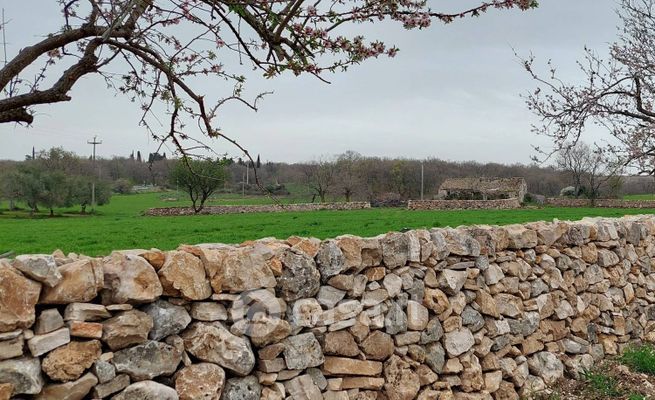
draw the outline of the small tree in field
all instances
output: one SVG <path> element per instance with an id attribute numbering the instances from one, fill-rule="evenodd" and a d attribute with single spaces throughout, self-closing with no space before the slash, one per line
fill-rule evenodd
<path id="1" fill-rule="evenodd" d="M 70 203 L 78 205 L 81 207 L 81 214 L 86 214 L 86 209 L 92 202 L 92 181 L 90 178 L 83 176 L 78 176 L 70 178 Z M 112 193 L 111 185 L 105 181 L 98 181 L 95 186 L 95 200 L 97 205 L 103 205 L 109 203 Z"/>
<path id="2" fill-rule="evenodd" d="M 173 168 L 170 177 L 172 185 L 178 185 L 186 191 L 190 198 L 194 212 L 199 213 L 204 208 L 204 204 L 211 195 L 225 183 L 226 175 L 224 168 L 224 161 L 203 160 L 193 159 L 186 157 L 179 160 Z"/>

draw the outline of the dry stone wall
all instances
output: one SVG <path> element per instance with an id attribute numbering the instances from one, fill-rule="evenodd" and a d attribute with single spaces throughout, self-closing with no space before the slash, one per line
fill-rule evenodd
<path id="1" fill-rule="evenodd" d="M 185 245 L 174 251 L 144 250 L 117 251 L 104 258 L 89 258 L 72 254 L 22 255 L 11 261 L 0 260 L 0 399 L 17 398 L 52 399 L 115 399 L 334 400 L 411 399 L 462 400 L 515 399 L 553 384 L 566 373 L 575 376 L 604 357 L 616 354 L 632 342 L 655 340 L 655 216 L 641 216 L 618 219 L 588 219 L 577 222 L 534 223 L 501 227 L 480 226 L 390 233 L 372 238 L 345 236 L 327 240 L 293 237 L 286 240 L 264 239 L 235 246 L 217 244 Z"/>
<path id="2" fill-rule="evenodd" d="M 593 205 L 594 207 L 609 208 L 628 208 L 647 209 L 645 208 L 655 209 L 655 200 L 632 200 L 610 199 L 596 199 Z M 546 204 L 561 207 L 591 207 L 592 205 L 591 200 L 587 199 L 561 198 L 546 198 Z"/>
<path id="3" fill-rule="evenodd" d="M 512 198 L 508 199 L 486 200 L 412 200 L 408 201 L 408 209 L 413 210 L 458 210 L 493 209 L 516 209 L 521 208 L 521 201 L 517 198 Z"/>
<path id="4" fill-rule="evenodd" d="M 225 214 L 273 212 L 306 211 L 331 210 L 358 210 L 371 208 L 370 202 L 343 202 L 341 203 L 308 203 L 286 204 L 252 205 L 229 205 L 207 206 L 202 209 L 199 214 Z M 152 216 L 165 216 L 194 215 L 196 214 L 192 208 L 188 207 L 165 207 L 161 208 L 152 208 L 147 210 L 144 214 Z"/>

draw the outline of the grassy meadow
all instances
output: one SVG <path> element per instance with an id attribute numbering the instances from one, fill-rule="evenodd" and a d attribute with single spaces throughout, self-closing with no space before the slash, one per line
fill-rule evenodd
<path id="1" fill-rule="evenodd" d="M 394 230 L 479 224 L 507 224 L 539 220 L 566 219 L 579 219 L 586 216 L 621 216 L 627 214 L 651 213 L 655 210 L 572 208 L 529 208 L 517 210 L 423 211 L 411 211 L 391 208 L 349 211 L 331 211 L 211 215 L 180 217 L 142 217 L 143 210 L 153 207 L 189 205 L 182 195 L 178 201 L 176 192 L 113 195 L 110 204 L 98 207 L 96 215 L 80 215 L 78 209 L 58 209 L 56 217 L 49 217 L 46 209 L 31 218 L 25 211 L 9 212 L 6 203 L 0 205 L 0 253 L 11 250 L 17 254 L 28 253 L 50 253 L 56 249 L 90 255 L 104 255 L 115 249 L 148 248 L 172 249 L 183 243 L 189 244 L 210 242 L 237 243 L 247 240 L 272 236 L 280 238 L 296 235 L 326 238 L 348 233 L 364 236 L 372 236 Z M 222 195 L 209 204 L 262 204 L 272 200 L 262 196 L 244 197 L 237 195 Z M 303 199 L 281 198 L 281 202 L 293 202 Z"/>

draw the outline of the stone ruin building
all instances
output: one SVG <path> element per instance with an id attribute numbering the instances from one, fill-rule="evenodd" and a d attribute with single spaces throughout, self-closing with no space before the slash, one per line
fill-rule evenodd
<path id="1" fill-rule="evenodd" d="M 527 193 L 527 184 L 524 178 L 520 177 L 505 178 L 491 177 L 468 177 L 464 178 L 447 178 L 438 189 L 437 199 L 448 200 L 490 200 L 516 198 L 523 202 L 524 198 Z"/>

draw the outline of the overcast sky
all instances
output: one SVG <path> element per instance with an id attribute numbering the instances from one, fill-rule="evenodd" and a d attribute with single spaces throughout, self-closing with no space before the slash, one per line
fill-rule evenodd
<path id="1" fill-rule="evenodd" d="M 328 85 L 313 78 L 287 76 L 267 81 L 254 71 L 248 78 L 249 95 L 268 90 L 276 92 L 263 101 L 258 113 L 234 106 L 225 109 L 220 124 L 223 130 L 237 139 L 254 154 L 261 154 L 262 160 L 303 161 L 351 150 L 373 156 L 403 157 L 528 163 L 533 152 L 531 145 L 548 143 L 529 132 L 535 117 L 528 112 L 520 95 L 535 87 L 514 55 L 514 48 L 521 56 L 533 53 L 543 62 L 553 59 L 562 75 L 573 80 L 579 77 L 575 64 L 586 45 L 604 52 L 616 35 L 616 0 L 541 0 L 539 9 L 531 11 L 492 11 L 479 18 L 462 20 L 446 25 L 436 23 L 426 31 L 407 31 L 397 27 L 368 25 L 361 28 L 368 38 L 383 37 L 388 44 L 395 43 L 402 51 L 393 59 L 370 60 L 345 73 L 327 76 L 332 83 Z M 134 149 L 146 154 L 158 146 L 138 124 L 139 108 L 127 99 L 108 90 L 97 76 L 82 79 L 72 92 L 73 100 L 69 103 L 38 107 L 34 125 L 29 128 L 11 124 L 0 125 L 0 159 L 22 159 L 35 145 L 37 150 L 59 145 L 81 154 L 89 154 L 92 147 L 85 142 L 97 134 L 104 142 L 97 150 L 100 156 L 127 155 Z M 59 26 L 60 18 L 55 0 L 0 0 L 10 23 L 7 30 L 8 58 Z M 455 4 L 470 4 L 471 0 L 431 0 L 434 9 Z M 221 142 L 210 142 L 218 152 L 239 156 L 238 152 Z M 212 81 L 205 91 L 226 91 L 219 81 Z"/>

